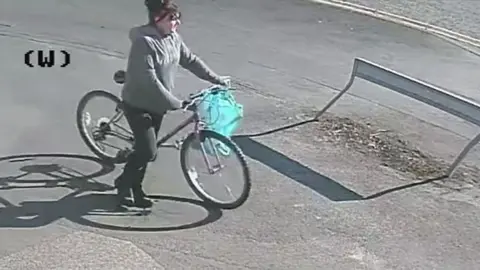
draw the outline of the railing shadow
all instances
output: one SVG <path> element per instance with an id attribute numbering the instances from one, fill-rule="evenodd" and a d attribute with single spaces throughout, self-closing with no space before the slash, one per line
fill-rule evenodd
<path id="1" fill-rule="evenodd" d="M 237 137 L 233 136 L 232 138 L 237 145 L 243 150 L 244 154 L 253 159 L 258 161 L 289 178 L 315 191 L 321 195 L 333 201 L 348 201 L 363 200 L 362 196 L 337 182 L 336 181 L 317 172 L 273 149 L 250 138 L 241 136 Z"/>
<path id="2" fill-rule="evenodd" d="M 338 182 L 313 170 L 277 151 L 263 144 L 245 136 L 231 136 L 235 143 L 243 150 L 244 154 L 254 160 L 258 161 L 279 173 L 313 190 L 332 201 L 340 202 L 343 201 L 357 201 L 374 199 L 385 195 L 419 186 L 424 185 L 447 178 L 449 176 L 444 176 L 436 177 L 391 188 L 366 196 L 361 195 L 354 191 L 342 185 Z"/>
<path id="3" fill-rule="evenodd" d="M 418 186 L 420 186 L 432 183 L 441 180 L 448 178 L 446 175 L 444 176 L 435 177 L 415 182 L 387 189 L 365 197 L 362 199 L 367 200 L 369 200 L 377 198 L 385 195 L 404 190 L 412 188 Z"/>

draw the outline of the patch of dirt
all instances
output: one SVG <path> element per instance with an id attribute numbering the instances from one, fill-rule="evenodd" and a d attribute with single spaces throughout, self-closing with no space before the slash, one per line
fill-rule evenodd
<path id="1" fill-rule="evenodd" d="M 389 167 L 401 172 L 411 174 L 417 179 L 423 180 L 436 178 L 444 175 L 446 170 L 450 164 L 435 157 L 421 151 L 410 143 L 402 139 L 397 135 L 387 130 L 379 129 L 373 127 L 369 124 L 356 122 L 351 119 L 344 117 L 339 117 L 329 113 L 325 113 L 317 122 L 307 124 L 285 132 L 294 132 L 298 134 L 302 134 L 302 140 L 332 143 L 361 153 L 379 160 L 379 165 Z M 459 183 L 478 186 L 480 178 L 480 169 L 474 167 L 461 164 L 452 177 L 443 183 L 449 182 L 448 187 L 456 189 Z M 297 116 L 297 120 L 305 120 L 310 119 L 316 114 L 311 112 Z M 453 181 L 457 179 L 455 187 L 449 184 Z M 298 133 L 298 129 L 306 132 Z M 307 137 L 304 134 L 313 134 Z"/>

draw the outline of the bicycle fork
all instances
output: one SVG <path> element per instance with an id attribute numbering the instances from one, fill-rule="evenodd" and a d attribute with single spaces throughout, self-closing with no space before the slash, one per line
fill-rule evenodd
<path id="1" fill-rule="evenodd" d="M 208 154 L 203 143 L 200 141 L 201 142 L 200 144 L 202 152 L 203 157 L 206 164 L 208 168 L 208 172 L 211 174 L 214 174 L 224 168 L 225 166 L 221 164 L 219 154 L 217 149 L 211 140 L 208 140 L 210 144 L 210 147 L 213 151 L 215 156 L 216 162 L 217 160 L 217 165 L 212 166 L 208 158 Z"/>
<path id="2" fill-rule="evenodd" d="M 203 143 L 204 141 L 205 143 L 205 138 L 201 138 L 201 130 L 202 123 L 198 121 L 195 125 L 194 132 L 196 139 L 200 142 L 200 146 L 205 163 L 207 166 L 208 171 L 210 174 L 214 174 L 224 168 L 225 166 L 221 164 L 220 158 L 217 149 L 211 140 L 208 140 L 210 144 L 210 149 L 212 149 L 215 156 L 216 161 L 217 161 L 216 165 L 213 166 L 208 158 L 208 154 Z"/>

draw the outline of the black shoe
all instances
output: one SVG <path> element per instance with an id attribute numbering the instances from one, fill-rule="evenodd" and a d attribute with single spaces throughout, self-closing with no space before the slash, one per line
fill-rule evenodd
<path id="1" fill-rule="evenodd" d="M 144 192 L 141 187 L 135 187 L 133 188 L 132 189 L 134 205 L 137 207 L 142 208 L 151 208 L 153 205 L 153 201 L 148 198 Z"/>
<path id="2" fill-rule="evenodd" d="M 133 204 L 135 207 L 142 208 L 151 208 L 153 205 L 153 201 L 149 199 L 146 197 L 135 197 L 134 200 Z"/>

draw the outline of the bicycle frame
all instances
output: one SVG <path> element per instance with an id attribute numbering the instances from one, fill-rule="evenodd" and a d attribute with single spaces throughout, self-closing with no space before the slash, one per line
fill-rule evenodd
<path id="1" fill-rule="evenodd" d="M 134 146 L 135 139 L 131 131 L 116 123 L 125 116 L 124 115 L 123 103 L 119 103 L 115 109 L 116 114 L 107 121 L 99 123 L 97 127 L 100 130 L 93 131 L 94 140 L 97 141 L 96 137 L 103 141 L 106 135 L 113 136 L 130 143 Z M 194 123 L 194 129 L 190 134 L 198 135 L 200 131 L 202 131 L 205 124 L 200 118 L 200 116 L 197 111 L 197 104 L 194 103 L 203 96 L 205 90 L 201 93 L 190 96 L 192 100 L 190 104 L 185 107 L 183 111 L 191 111 L 194 113 L 161 138 L 157 139 L 156 146 L 157 149 L 161 147 L 167 141 L 190 124 Z M 207 153 L 203 143 L 200 146 L 206 164 L 210 173 L 213 174 L 225 167 L 221 163 L 218 151 L 210 140 L 210 145 L 214 152 L 218 165 L 212 167 L 207 157 Z M 121 160 L 127 157 L 130 152 L 131 154 L 131 149 L 127 148 L 123 149 L 109 145 L 120 150 L 117 154 L 115 158 Z M 173 146 L 177 149 L 180 150 L 183 143 L 183 139 L 179 140 L 176 140 Z M 126 132 L 127 135 L 112 130 L 110 125 L 116 126 Z M 105 143 L 103 144 L 110 145 Z"/>
<path id="2" fill-rule="evenodd" d="M 199 118 L 198 112 L 194 112 L 193 114 L 165 135 L 157 140 L 156 147 L 159 148 L 167 141 L 182 130 L 189 125 L 193 123 L 195 124 L 193 133 L 198 133 L 199 130 L 202 123 Z M 125 141 L 132 143 L 134 143 L 134 137 L 132 136 L 129 137 L 122 134 L 117 134 L 117 132 L 108 131 L 104 131 L 106 135 L 114 136 Z M 123 111 L 117 111 L 117 114 L 113 116 L 109 122 L 105 123 L 107 127 L 111 124 L 115 124 L 117 121 L 123 117 L 124 113 Z M 127 132 L 131 135 L 131 132 L 120 126 L 120 128 Z"/>
<path id="3" fill-rule="evenodd" d="M 156 145 L 158 149 L 159 148 L 168 140 L 186 127 L 190 124 L 193 123 L 195 124 L 194 129 L 194 133 L 198 133 L 200 129 L 199 125 L 200 126 L 201 122 L 197 113 L 195 111 L 194 114 L 182 122 L 168 133 L 164 136 L 158 140 Z"/>
<path id="4" fill-rule="evenodd" d="M 109 135 L 114 136 L 125 141 L 129 142 L 133 144 L 135 140 L 133 134 L 121 126 L 115 124 L 123 117 L 124 113 L 122 109 L 122 104 L 119 104 L 116 109 L 117 114 L 115 114 L 108 122 L 100 124 L 101 133 L 104 133 L 99 136 Z M 203 122 L 201 121 L 197 111 L 195 109 L 189 111 L 193 111 L 193 115 L 189 117 L 172 130 L 165 135 L 161 138 L 157 140 L 156 147 L 157 149 L 161 147 L 164 143 L 186 127 L 193 122 L 195 124 L 193 133 L 197 134 L 201 129 Z M 109 127 L 112 124 L 117 126 L 121 129 L 125 131 L 131 135 L 133 135 L 129 137 L 117 132 L 112 132 Z M 211 90 L 216 88 L 218 86 L 212 86 L 212 87 L 205 89 L 199 93 L 191 96 L 193 102 L 201 97 L 205 91 Z M 176 141 L 175 146 L 178 150 L 181 142 L 181 141 Z M 204 149 L 201 150 L 204 152 Z M 218 155 L 217 153 L 214 154 Z"/>
<path id="5" fill-rule="evenodd" d="M 197 134 L 201 129 L 202 122 L 197 112 L 195 110 L 193 114 L 161 138 L 157 140 L 156 147 L 159 148 L 167 141 L 190 124 L 193 123 L 195 124 L 193 133 Z M 209 173 L 213 174 L 220 170 L 224 168 L 224 166 L 220 164 L 220 159 L 217 150 L 213 148 L 215 154 L 216 160 L 219 165 L 213 168 L 210 162 L 207 157 L 205 149 L 203 145 L 201 145 L 201 148 L 204 160 L 208 168 Z M 115 133 L 110 131 L 105 131 L 106 134 L 114 136 L 121 139 L 129 142 L 134 143 L 134 137 L 125 137 L 124 135 Z M 117 114 L 108 122 L 106 126 L 109 126 L 110 124 L 114 124 L 123 117 L 124 112 L 117 110 Z M 177 143 L 176 147 L 179 149 L 179 145 Z M 124 127 L 119 126 L 124 130 Z"/>

